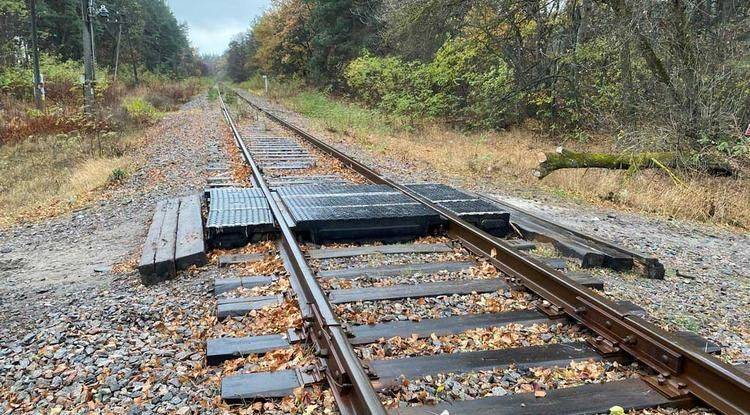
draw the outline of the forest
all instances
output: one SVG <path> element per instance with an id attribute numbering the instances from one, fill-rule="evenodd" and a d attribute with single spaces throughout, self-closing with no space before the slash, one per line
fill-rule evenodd
<path id="1" fill-rule="evenodd" d="M 419 119 L 437 119 L 459 128 L 500 130 L 528 124 L 550 136 L 592 141 L 602 135 L 614 138 L 616 148 L 623 151 L 676 151 L 688 158 L 708 154 L 746 162 L 748 154 L 747 129 L 750 113 L 750 3 L 738 0 L 470 0 L 278 0 L 262 17 L 253 22 L 246 32 L 234 39 L 224 57 L 224 73 L 238 83 L 262 74 L 281 80 L 296 80 L 387 113 Z"/>
<path id="2" fill-rule="evenodd" d="M 187 36 L 186 27 L 178 22 L 164 0 L 112 0 L 97 3 L 98 7 L 105 6 L 109 12 L 109 16 L 98 18 L 94 27 L 96 58 L 99 65 L 113 69 L 118 36 L 120 43 L 119 60 L 122 72 L 129 71 L 126 75 L 137 79 L 139 69 L 156 73 L 169 73 L 184 77 L 201 73 L 201 60 L 191 48 Z M 73 0 L 60 1 L 46 0 L 36 0 L 37 22 L 40 51 L 50 58 L 61 62 L 82 60 L 81 2 Z M 7 71 L 11 68 L 29 68 L 31 56 L 29 13 L 28 0 L 1 0 L 0 5 L 0 19 L 2 28 L 0 32 L 0 69 Z M 2 86 L 6 92 L 11 88 L 6 80 Z"/>
<path id="3" fill-rule="evenodd" d="M 33 134 L 64 132 L 83 127 L 82 122 L 74 116 L 82 104 L 83 45 L 82 32 L 81 1 L 73 0 L 58 1 L 35 0 L 37 39 L 45 107 L 43 112 L 36 113 L 27 108 L 34 97 L 34 80 L 31 25 L 31 2 L 26 0 L 0 0 L 0 91 L 2 95 L 0 135 L 0 142 L 13 142 Z M 93 19 L 93 33 L 96 71 L 94 88 L 101 106 L 100 118 L 110 116 L 120 108 L 125 94 L 143 82 L 144 86 L 208 74 L 208 69 L 189 42 L 186 27 L 179 23 L 164 0 L 114 0 L 105 3 L 101 2 L 92 3 L 96 15 Z M 150 104 L 157 109 L 165 109 L 171 105 L 152 95 Z"/>
<path id="4" fill-rule="evenodd" d="M 84 62 L 82 0 L 0 0 L 0 212 L 0 226 L 27 217 L 39 217 L 70 209 L 82 204 L 97 190 L 105 190 L 123 181 L 137 166 L 137 145 L 140 132 L 186 102 L 203 89 L 203 81 L 197 78 L 208 74 L 209 69 L 189 42 L 186 26 L 178 22 L 165 0 L 117 0 L 91 2 L 92 28 L 95 57 L 94 104 L 91 111 L 84 112 Z M 40 72 L 42 84 L 40 102 L 36 104 L 31 5 L 35 6 Z"/>

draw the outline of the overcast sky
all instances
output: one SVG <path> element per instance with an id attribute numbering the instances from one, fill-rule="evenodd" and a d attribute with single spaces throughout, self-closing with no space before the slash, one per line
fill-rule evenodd
<path id="1" fill-rule="evenodd" d="M 271 0 L 166 0 L 180 23 L 185 22 L 189 25 L 189 36 L 192 45 L 198 48 L 200 53 L 222 54 L 233 36 L 248 29 L 253 19 L 261 14 L 271 4 Z"/>

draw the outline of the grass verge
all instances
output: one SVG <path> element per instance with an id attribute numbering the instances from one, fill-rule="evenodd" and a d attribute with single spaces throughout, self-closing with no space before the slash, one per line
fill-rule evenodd
<path id="1" fill-rule="evenodd" d="M 298 85 L 272 85 L 270 98 L 311 119 L 315 128 L 328 133 L 335 139 L 362 147 L 376 157 L 385 156 L 411 163 L 416 161 L 427 171 L 434 171 L 442 175 L 463 180 L 470 187 L 496 188 L 519 192 L 540 190 L 564 198 L 586 201 L 598 205 L 677 218 L 750 229 L 750 183 L 744 178 L 719 178 L 696 174 L 682 177 L 684 184 L 675 184 L 672 179 L 660 171 L 652 170 L 632 172 L 598 169 L 581 169 L 556 171 L 541 181 L 531 175 L 541 153 L 553 151 L 557 144 L 527 129 L 521 128 L 499 132 L 463 132 L 429 120 L 418 121 L 389 116 L 357 104 L 334 99 L 320 92 L 306 90 Z M 566 143 L 567 148 L 585 151 L 611 151 L 605 139 L 602 144 Z M 250 85 L 243 85 L 256 92 L 261 92 Z"/>
<path id="2" fill-rule="evenodd" d="M 129 138 L 111 135 L 102 139 L 103 142 L 94 143 L 80 136 L 59 135 L 26 139 L 19 143 L 0 147 L 0 221 L 0 225 L 9 225 L 20 220 L 29 220 L 54 215 L 82 205 L 94 196 L 93 192 L 105 188 L 112 184 L 110 178 L 117 179 L 122 173 L 112 174 L 116 171 L 127 172 L 131 165 L 131 158 L 126 155 L 129 151 Z"/>

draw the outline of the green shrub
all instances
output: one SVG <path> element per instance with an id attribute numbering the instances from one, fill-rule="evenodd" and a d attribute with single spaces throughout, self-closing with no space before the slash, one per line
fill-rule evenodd
<path id="1" fill-rule="evenodd" d="M 415 117 L 440 117 L 471 126 L 492 127 L 504 127 L 516 114 L 517 100 L 512 93 L 513 75 L 507 64 L 496 55 L 487 53 L 482 43 L 471 39 L 457 38 L 446 41 L 430 63 L 406 62 L 396 57 L 377 57 L 367 53 L 349 63 L 344 73 L 348 85 L 354 96 L 368 104 L 390 113 Z"/>
<path id="2" fill-rule="evenodd" d="M 143 125 L 151 124 L 158 120 L 161 116 L 161 113 L 149 102 L 143 98 L 137 97 L 135 98 L 130 98 L 125 100 L 123 107 L 132 121 L 138 124 Z"/>
<path id="3" fill-rule="evenodd" d="M 207 97 L 210 102 L 213 102 L 217 100 L 218 96 L 218 87 L 211 87 L 208 92 Z"/>
<path id="4" fill-rule="evenodd" d="M 113 185 L 120 184 L 127 178 L 128 174 L 124 169 L 118 167 L 118 168 L 113 169 L 109 176 L 107 181 L 109 185 Z"/>
<path id="5" fill-rule="evenodd" d="M 268 77 L 270 98 L 277 99 L 283 99 L 293 97 L 301 91 L 306 89 L 305 82 L 297 77 Z M 247 90 L 259 95 L 265 95 L 265 83 L 262 75 L 256 73 L 247 80 L 239 84 L 240 89 Z"/>
<path id="6" fill-rule="evenodd" d="M 46 97 L 48 101 L 64 103 L 81 101 L 81 93 L 71 93 L 71 90 L 80 88 L 81 64 L 76 61 L 61 61 L 52 55 L 40 54 L 40 70 L 44 77 Z M 31 67 L 11 66 L 0 71 L 0 92 L 22 99 L 33 99 L 33 72 Z M 100 94 L 109 87 L 108 77 L 105 69 L 100 69 L 97 73 L 96 91 Z"/>

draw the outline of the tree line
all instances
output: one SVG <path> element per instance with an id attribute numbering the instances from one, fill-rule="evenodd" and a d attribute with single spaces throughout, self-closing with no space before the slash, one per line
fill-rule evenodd
<path id="1" fill-rule="evenodd" d="M 584 139 L 593 131 L 605 131 L 617 136 L 618 146 L 629 149 L 660 149 L 696 152 L 713 151 L 735 156 L 747 154 L 748 144 L 743 134 L 750 117 L 750 2 L 737 0 L 374 0 L 280 0 L 231 43 L 223 58 L 225 74 L 238 83 L 260 73 L 280 78 L 299 78 L 310 84 L 348 95 L 387 112 L 414 117 L 437 117 L 462 127 L 503 128 L 527 122 L 552 134 L 566 134 Z"/>
<path id="2" fill-rule="evenodd" d="M 119 71 L 137 82 L 140 70 L 182 77 L 203 74 L 206 70 L 196 52 L 189 44 L 186 26 L 179 23 L 164 0 L 109 0 L 96 2 L 97 7 L 103 5 L 109 10 L 108 18 L 96 18 L 94 26 L 95 47 L 97 66 L 112 68 L 117 57 L 117 46 L 119 37 Z M 58 61 L 80 61 L 83 55 L 81 5 L 81 0 L 36 0 L 38 34 L 40 51 Z M 28 68 L 30 64 L 31 42 L 29 0 L 0 0 L 0 71 L 15 68 Z"/>

